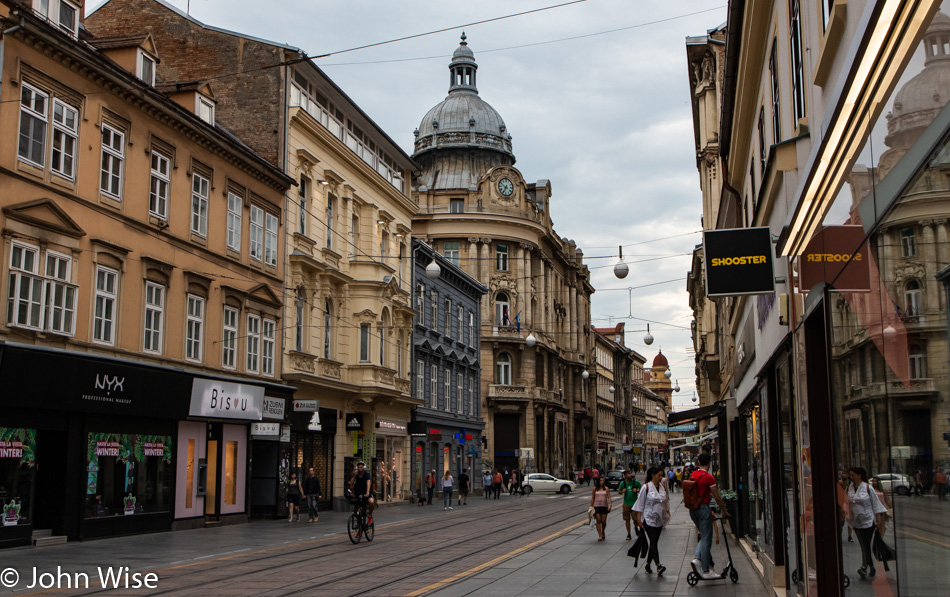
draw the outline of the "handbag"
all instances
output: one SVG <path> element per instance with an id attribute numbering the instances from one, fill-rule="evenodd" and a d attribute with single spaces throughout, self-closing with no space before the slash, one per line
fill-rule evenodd
<path id="1" fill-rule="evenodd" d="M 646 558 L 649 548 L 649 541 L 646 533 L 639 533 L 637 539 L 633 545 L 627 550 L 627 556 L 635 558 L 634 566 L 636 567 L 640 558 Z"/>
<path id="2" fill-rule="evenodd" d="M 888 545 L 886 543 L 880 533 L 876 529 L 872 543 L 872 552 L 876 559 L 882 562 L 884 567 L 885 571 L 889 571 L 888 561 L 895 560 L 896 558 L 896 553 L 894 549 Z"/>

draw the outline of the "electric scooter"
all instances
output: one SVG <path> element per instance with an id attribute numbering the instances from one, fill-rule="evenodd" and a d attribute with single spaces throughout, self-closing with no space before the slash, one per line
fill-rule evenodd
<path id="1" fill-rule="evenodd" d="M 729 546 L 729 539 L 725 528 L 724 517 L 718 518 L 722 526 L 722 535 L 726 548 L 728 558 L 728 562 L 718 577 L 707 579 L 702 577 L 694 571 L 690 572 L 687 577 L 687 581 L 690 586 L 695 586 L 701 581 L 712 581 L 723 580 L 728 577 L 733 583 L 737 583 L 739 579 L 738 573 L 733 564 L 731 553 Z"/>

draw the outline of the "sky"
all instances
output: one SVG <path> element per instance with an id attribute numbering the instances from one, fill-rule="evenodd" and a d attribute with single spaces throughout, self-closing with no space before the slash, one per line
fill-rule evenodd
<path id="1" fill-rule="evenodd" d="M 692 320 L 685 280 L 695 245 L 701 242 L 701 197 L 693 139 L 685 40 L 722 24 L 726 17 L 726 0 L 696 1 L 588 0 L 520 16 L 462 27 L 467 24 L 562 4 L 571 0 L 398 0 L 190 0 L 190 14 L 206 24 L 296 46 L 313 56 L 332 54 L 314 61 L 410 156 L 414 132 L 426 112 L 448 94 L 448 63 L 464 29 L 478 65 L 478 94 L 501 114 L 513 139 L 516 166 L 528 182 L 549 179 L 552 185 L 551 212 L 557 234 L 574 240 L 584 252 L 595 289 L 591 313 L 594 326 L 607 328 L 626 321 L 626 345 L 646 357 L 648 367 L 660 348 L 670 361 L 674 381 L 682 388 L 674 397 L 674 409 L 690 408 L 696 379 L 689 327 Z M 631 273 L 622 281 L 612 274 L 620 244 Z M 448 31 L 355 51 L 347 49 L 443 29 Z M 650 347 L 642 343 L 648 319 L 655 341 Z M 186 11 L 189 0 L 165 0 Z M 90 12 L 100 1 L 86 2 Z"/>

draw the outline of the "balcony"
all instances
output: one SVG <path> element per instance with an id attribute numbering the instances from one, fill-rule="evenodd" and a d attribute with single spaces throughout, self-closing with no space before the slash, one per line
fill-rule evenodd
<path id="1" fill-rule="evenodd" d="M 488 400 L 513 401 L 527 401 L 533 398 L 526 386 L 518 385 L 493 385 L 488 386 Z"/>
<path id="2" fill-rule="evenodd" d="M 535 388 L 536 394 L 536 400 L 550 404 L 560 406 L 564 406 L 564 400 L 561 392 L 548 390 L 541 388 Z"/>

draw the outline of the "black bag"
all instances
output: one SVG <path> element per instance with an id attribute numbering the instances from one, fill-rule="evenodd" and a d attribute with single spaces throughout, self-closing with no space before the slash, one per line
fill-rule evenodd
<path id="1" fill-rule="evenodd" d="M 889 571 L 888 561 L 896 560 L 896 551 L 885 543 L 881 535 L 876 529 L 872 543 L 872 552 L 875 558 L 883 563 L 885 571 Z"/>
<path id="2" fill-rule="evenodd" d="M 635 558 L 634 566 L 636 567 L 640 558 L 644 558 L 647 556 L 649 548 L 649 541 L 645 532 L 638 533 L 637 539 L 630 549 L 627 552 L 627 556 Z"/>

